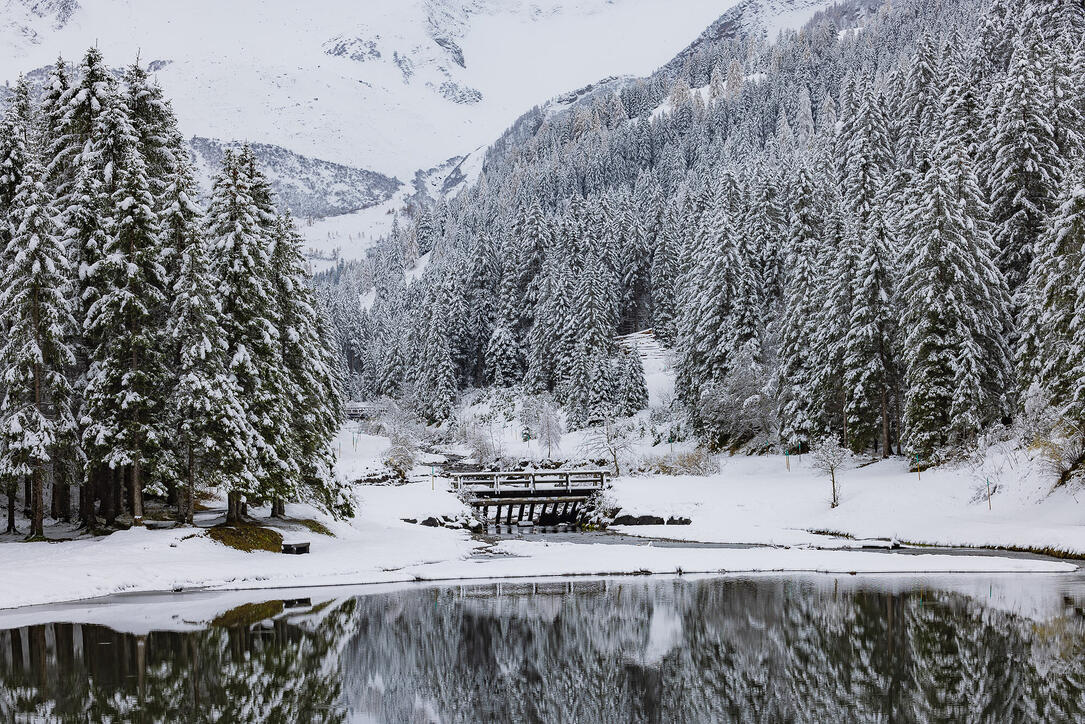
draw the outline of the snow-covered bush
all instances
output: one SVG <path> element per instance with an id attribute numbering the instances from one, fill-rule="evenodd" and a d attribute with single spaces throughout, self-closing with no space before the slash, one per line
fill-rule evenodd
<path id="1" fill-rule="evenodd" d="M 1038 383 L 1033 382 L 1025 393 L 1022 402 L 1022 414 L 1016 419 L 1016 424 L 1021 441 L 1028 445 L 1035 444 L 1039 441 L 1049 438 L 1059 422 L 1060 416 L 1052 404 L 1050 392 Z"/>
<path id="2" fill-rule="evenodd" d="M 692 450 L 679 451 L 657 456 L 646 456 L 640 460 L 637 468 L 633 472 L 651 475 L 687 475 L 710 476 L 718 473 L 720 469 L 719 462 L 715 455 L 703 447 L 698 447 Z"/>
<path id="3" fill-rule="evenodd" d="M 495 434 L 492 427 L 492 423 L 475 423 L 466 425 L 463 431 L 463 440 L 470 451 L 471 457 L 480 463 L 486 465 L 492 465 L 498 461 L 505 455 L 499 439 Z"/>
<path id="4" fill-rule="evenodd" d="M 836 474 L 852 461 L 852 452 L 845 447 L 833 436 L 829 436 L 814 443 L 811 448 L 811 453 L 814 469 L 830 477 L 832 485 L 832 495 L 830 503 L 831 509 L 839 506 L 839 494 Z"/>
<path id="5" fill-rule="evenodd" d="M 610 418 L 604 418 L 600 423 L 587 429 L 586 434 L 581 445 L 581 453 L 587 456 L 604 457 L 613 464 L 615 475 L 621 475 L 621 460 L 626 457 L 632 448 L 636 437 L 633 423 L 629 421 L 616 421 Z"/>
<path id="6" fill-rule="evenodd" d="M 405 438 L 392 438 L 391 444 L 382 455 L 382 463 L 394 472 L 400 480 L 405 482 L 410 471 L 415 466 L 417 459 L 417 448 L 413 447 Z"/>
<path id="7" fill-rule="evenodd" d="M 605 528 L 611 523 L 620 510 L 621 506 L 607 488 L 592 495 L 585 504 L 578 518 L 578 522 L 582 527 L 595 528 Z"/>
<path id="8" fill-rule="evenodd" d="M 405 481 L 409 472 L 416 463 L 418 453 L 425 435 L 425 428 L 414 414 L 391 399 L 384 399 L 381 404 L 385 410 L 376 422 L 375 427 L 379 433 L 389 438 L 390 444 L 382 456 L 382 463 L 395 472 L 400 479 Z"/>
<path id="9" fill-rule="evenodd" d="M 554 453 L 560 452 L 560 443 L 564 428 L 560 407 L 551 395 L 547 393 L 525 397 L 520 409 L 520 422 L 531 438 L 537 440 L 540 447 L 546 449 L 546 458 L 550 459 Z"/>
<path id="10" fill-rule="evenodd" d="M 1053 428 L 1047 436 L 1035 441 L 1035 445 L 1039 448 L 1046 472 L 1056 480 L 1056 486 L 1067 482 L 1076 474 L 1080 474 L 1080 467 L 1085 460 L 1085 433 L 1077 426 L 1069 422 L 1064 422 Z"/>

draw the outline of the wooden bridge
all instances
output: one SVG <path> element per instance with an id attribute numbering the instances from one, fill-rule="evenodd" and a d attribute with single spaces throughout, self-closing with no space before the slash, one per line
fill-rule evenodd
<path id="1" fill-rule="evenodd" d="M 604 488 L 609 478 L 609 472 L 596 470 L 579 471 L 518 471 L 458 473 L 452 475 L 456 489 L 465 494 L 466 502 L 480 512 L 483 521 L 501 524 L 503 518 L 506 525 L 530 521 L 544 526 L 575 521 L 579 507 L 595 494 Z M 494 517 L 490 517 L 490 508 L 494 508 Z"/>
<path id="2" fill-rule="evenodd" d="M 345 417 L 352 420 L 359 420 L 374 419 L 388 411 L 386 406 L 378 402 L 345 402 L 343 408 Z"/>

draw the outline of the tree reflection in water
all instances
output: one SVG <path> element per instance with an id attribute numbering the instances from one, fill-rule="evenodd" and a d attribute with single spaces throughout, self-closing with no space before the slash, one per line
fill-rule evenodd
<path id="1" fill-rule="evenodd" d="M 1081 601 L 1067 597 L 1051 611 L 1027 616 L 988 605 L 985 599 L 952 591 L 852 581 L 845 586 L 828 577 L 682 580 L 633 579 L 412 589 L 331 601 L 302 609 L 284 609 L 281 600 L 249 604 L 223 614 L 204 630 L 130 635 L 101 626 L 57 623 L 0 631 L 0 716 L 1 720 L 183 722 L 434 721 L 662 722 L 741 721 L 1074 721 L 1085 717 L 1085 624 Z"/>

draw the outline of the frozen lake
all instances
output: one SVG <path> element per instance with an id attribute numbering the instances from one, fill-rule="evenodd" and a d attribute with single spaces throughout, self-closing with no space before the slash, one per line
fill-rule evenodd
<path id="1" fill-rule="evenodd" d="M 1069 575 L 784 576 L 579 578 L 441 586 L 423 585 L 135 596 L 0 612 L 0 721 L 439 722 L 519 721 L 580 722 L 836 721 L 1080 721 L 1085 714 L 1085 576 Z"/>

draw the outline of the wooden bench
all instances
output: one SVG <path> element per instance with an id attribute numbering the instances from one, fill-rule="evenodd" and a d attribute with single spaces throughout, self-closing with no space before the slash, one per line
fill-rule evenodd
<path id="1" fill-rule="evenodd" d="M 286 542 L 284 541 L 282 545 L 282 553 L 295 555 L 308 554 L 310 551 L 310 541 L 292 542 Z"/>

